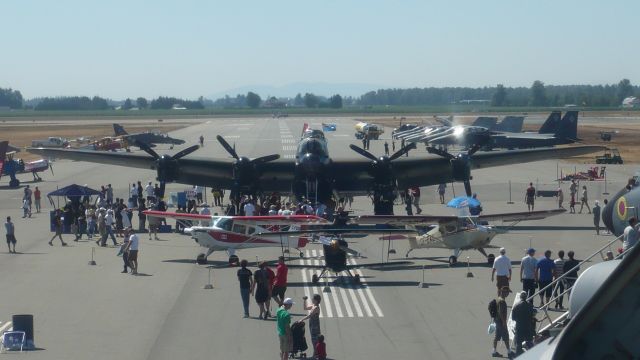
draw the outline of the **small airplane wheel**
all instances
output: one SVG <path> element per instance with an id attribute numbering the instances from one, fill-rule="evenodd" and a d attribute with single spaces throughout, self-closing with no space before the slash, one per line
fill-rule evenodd
<path id="1" fill-rule="evenodd" d="M 318 283 L 319 279 L 318 275 L 317 274 L 313 274 L 312 279 L 312 283 L 314 284 Z"/>
<path id="2" fill-rule="evenodd" d="M 196 259 L 196 263 L 200 265 L 206 265 L 207 263 L 207 256 L 206 258 L 205 254 L 202 253 L 198 255 Z"/>
<path id="3" fill-rule="evenodd" d="M 236 255 L 231 255 L 229 258 L 229 264 L 231 265 L 238 264 L 239 262 L 239 257 Z"/>
<path id="4" fill-rule="evenodd" d="M 449 259 L 449 266 L 452 267 L 456 265 L 457 263 L 457 257 L 453 256 L 450 256 Z"/>
<path id="5" fill-rule="evenodd" d="M 303 252 L 300 252 L 299 255 L 300 258 L 304 258 L 304 256 Z"/>
<path id="6" fill-rule="evenodd" d="M 357 274 L 354 276 L 354 280 L 356 284 L 360 284 L 360 276 L 361 275 Z"/>
<path id="7" fill-rule="evenodd" d="M 495 260 L 495 255 L 493 254 L 488 254 L 487 259 L 487 261 L 490 266 L 493 265 L 493 264 Z"/>

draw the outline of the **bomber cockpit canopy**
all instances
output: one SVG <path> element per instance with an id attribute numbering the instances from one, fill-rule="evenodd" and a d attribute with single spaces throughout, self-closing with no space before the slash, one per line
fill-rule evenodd
<path id="1" fill-rule="evenodd" d="M 328 156 L 328 151 L 326 141 L 324 141 L 324 138 L 319 139 L 317 138 L 305 138 L 299 143 L 298 148 L 297 154 L 312 154 L 320 156 Z"/>
<path id="2" fill-rule="evenodd" d="M 325 136 L 324 134 L 321 130 L 313 129 L 308 129 L 304 132 L 303 137 L 304 138 L 313 138 L 325 140 Z"/>

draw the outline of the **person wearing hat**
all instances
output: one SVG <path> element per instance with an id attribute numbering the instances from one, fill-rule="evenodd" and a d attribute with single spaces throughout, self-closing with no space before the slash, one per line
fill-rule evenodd
<path id="1" fill-rule="evenodd" d="M 511 279 L 512 272 L 511 263 L 510 259 L 506 256 L 506 252 L 505 248 L 499 248 L 500 255 L 495 259 L 492 267 L 491 280 L 493 283 L 495 275 L 497 289 L 499 294 L 501 288 L 505 286 L 508 287 Z"/>
<path id="2" fill-rule="evenodd" d="M 509 340 L 509 334 L 507 326 L 507 322 L 508 316 L 506 299 L 511 291 L 508 286 L 504 286 L 499 289 L 499 295 L 497 301 L 497 313 L 494 320 L 496 325 L 495 334 L 493 341 L 493 346 L 492 357 L 503 357 L 500 353 L 497 352 L 497 345 L 500 340 L 503 341 L 508 352 L 510 358 L 513 357 L 513 353 L 510 349 Z"/>
<path id="3" fill-rule="evenodd" d="M 536 287 L 536 283 L 535 276 L 537 261 L 535 257 L 535 251 L 532 247 L 527 250 L 527 255 L 521 259 L 520 276 L 520 281 L 522 282 L 523 290 L 527 294 L 527 298 L 530 298 L 529 302 L 533 305 L 533 300 L 532 296 L 534 295 Z"/>
<path id="4" fill-rule="evenodd" d="M 292 344 L 291 323 L 291 316 L 289 311 L 294 304 L 293 300 L 290 298 L 286 298 L 283 302 L 281 307 L 277 310 L 276 315 L 276 323 L 279 340 L 281 360 L 286 360 L 288 359 Z"/>

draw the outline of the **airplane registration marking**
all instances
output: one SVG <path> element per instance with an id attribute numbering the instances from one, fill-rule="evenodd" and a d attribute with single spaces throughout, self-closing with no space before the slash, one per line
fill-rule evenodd
<path id="1" fill-rule="evenodd" d="M 326 318 L 341 317 L 384 317 L 383 312 L 374 297 L 372 292 L 368 287 L 361 269 L 352 269 L 352 273 L 360 275 L 361 284 L 358 284 L 348 279 L 348 275 L 345 271 L 338 275 L 342 277 L 341 281 L 346 280 L 346 285 L 342 284 L 335 284 L 330 277 L 330 282 L 325 282 L 324 278 L 316 285 L 311 284 L 312 275 L 320 273 L 317 268 L 323 265 L 322 257 L 325 255 L 322 250 L 305 250 L 305 258 L 298 261 L 302 265 L 314 266 L 314 269 L 301 269 L 303 283 L 305 284 L 304 289 L 304 294 L 309 297 L 315 294 L 320 294 L 324 297 L 321 304 L 322 310 L 320 316 Z M 349 257 L 347 261 L 351 265 L 358 265 L 354 258 Z M 323 292 L 325 285 L 329 286 L 330 292 Z"/>

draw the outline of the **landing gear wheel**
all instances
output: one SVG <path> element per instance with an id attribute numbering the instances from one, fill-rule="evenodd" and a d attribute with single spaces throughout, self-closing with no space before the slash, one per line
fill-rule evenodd
<path id="1" fill-rule="evenodd" d="M 200 265 L 206 265 L 207 263 L 207 258 L 205 254 L 202 253 L 198 255 L 196 259 L 196 263 Z"/>
<path id="2" fill-rule="evenodd" d="M 300 252 L 299 255 L 300 258 L 304 258 L 304 256 L 303 252 Z"/>
<path id="3" fill-rule="evenodd" d="M 360 284 L 360 276 L 361 275 L 357 274 L 354 276 L 354 280 L 356 284 Z"/>
<path id="4" fill-rule="evenodd" d="M 315 284 L 319 282 L 319 278 L 317 274 L 313 274 L 312 279 L 312 283 Z"/>
<path id="5" fill-rule="evenodd" d="M 449 266 L 452 267 L 456 265 L 457 263 L 457 257 L 455 256 L 450 256 L 449 259 Z"/>
<path id="6" fill-rule="evenodd" d="M 488 264 L 491 266 L 492 266 L 495 260 L 495 255 L 493 254 L 488 254 L 487 259 Z"/>
<path id="7" fill-rule="evenodd" d="M 9 185 L 11 188 L 15 188 L 19 187 L 20 183 L 21 182 L 17 179 L 12 179 L 9 181 Z"/>
<path id="8" fill-rule="evenodd" d="M 237 265 L 239 262 L 239 257 L 236 255 L 231 255 L 229 258 L 229 264 L 230 266 Z"/>

